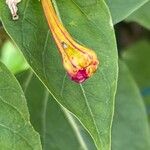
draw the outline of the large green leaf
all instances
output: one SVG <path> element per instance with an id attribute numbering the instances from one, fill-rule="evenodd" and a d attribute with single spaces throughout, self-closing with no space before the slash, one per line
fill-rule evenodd
<path id="1" fill-rule="evenodd" d="M 120 69 L 119 76 L 118 88 L 117 90 L 116 99 L 115 112 L 112 131 L 112 150 L 146 150 L 150 149 L 150 132 L 145 107 L 138 88 L 130 73 L 129 72 L 127 67 L 121 62 L 119 66 L 120 66 L 119 71 Z"/>
<path id="2" fill-rule="evenodd" d="M 28 71 L 29 72 L 24 72 L 17 75 L 17 77 L 24 90 L 27 100 L 31 118 L 31 122 L 36 130 L 40 133 L 43 147 L 43 150 L 52 150 L 56 149 L 63 150 L 81 150 L 81 149 L 85 150 L 89 149 L 90 150 L 96 149 L 95 147 L 94 149 L 94 144 L 89 136 L 78 121 L 68 112 L 62 108 L 55 102 L 54 98 L 50 95 L 49 94 L 47 90 L 38 79 L 32 72 Z"/>
<path id="3" fill-rule="evenodd" d="M 12 149 L 19 150 L 39 150 L 43 149 L 41 147 L 39 135 L 35 132 L 29 121 L 29 116 L 26 102 L 25 97 L 22 90 L 21 89 L 15 78 L 6 68 L 1 62 L 0 64 L 0 149 L 3 150 L 8 150 Z"/>
<path id="4" fill-rule="evenodd" d="M 148 29 L 150 29 L 150 14 L 149 16 L 150 12 L 149 14 L 150 6 L 150 1 L 148 2 L 139 9 L 131 14 L 126 20 L 129 21 L 133 21 L 137 22 Z"/>
<path id="5" fill-rule="evenodd" d="M 133 12 L 139 8 L 144 4 L 150 0 L 106 0 L 106 2 L 108 6 L 110 9 L 113 20 L 113 24 L 115 24 L 123 20 Z"/>
<path id="6" fill-rule="evenodd" d="M 27 60 L 35 72 L 53 95 L 56 100 L 79 118 L 82 123 L 90 133 L 94 139 L 99 150 L 106 150 L 110 149 L 110 136 L 114 105 L 114 99 L 116 91 L 117 75 L 117 53 L 113 28 L 108 10 L 105 4 L 102 0 L 95 1 L 89 0 L 85 2 L 78 0 L 56 0 L 61 18 L 70 33 L 80 42 L 95 50 L 101 63 L 99 68 L 96 74 L 82 85 L 77 84 L 69 80 L 62 65 L 60 56 L 57 50 L 50 33 L 42 10 L 41 4 L 39 1 L 29 0 L 22 0 L 19 6 L 19 13 L 20 19 L 14 22 L 11 18 L 10 12 L 4 1 L 0 1 L 0 15 L 3 24 L 6 30 L 22 51 Z"/>
<path id="7" fill-rule="evenodd" d="M 86 132 L 76 119 L 69 115 L 68 120 L 65 112 L 65 114 L 59 106 L 55 103 L 53 98 L 49 95 L 41 84 L 38 79 L 29 72 L 27 73 L 18 74 L 18 78 L 22 86 L 25 91 L 31 116 L 31 120 L 35 128 L 40 134 L 43 140 L 43 145 L 45 145 L 42 149 L 53 149 L 58 148 L 63 150 L 78 149 L 84 149 L 95 150 L 94 146 Z M 115 110 L 115 114 L 113 123 L 112 142 L 112 150 L 124 150 L 128 147 L 129 150 L 145 150 L 149 149 L 150 145 L 150 141 L 149 140 L 150 136 L 147 118 L 144 106 L 139 92 L 137 86 L 133 80 L 126 66 L 122 63 L 120 63 L 120 69 L 118 87 L 116 99 Z M 46 133 L 44 136 L 44 131 Z"/>
<path id="8" fill-rule="evenodd" d="M 143 40 L 136 43 L 130 47 L 126 49 L 122 55 L 123 58 L 129 67 L 129 68 L 135 79 L 140 89 L 142 95 L 145 101 L 147 107 L 147 111 L 150 119 L 150 64 L 150 42 L 146 40 Z"/>

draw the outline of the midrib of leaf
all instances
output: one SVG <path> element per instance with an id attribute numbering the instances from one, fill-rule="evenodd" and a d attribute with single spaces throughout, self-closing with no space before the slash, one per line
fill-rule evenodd
<path id="1" fill-rule="evenodd" d="M 68 120 L 68 121 L 74 132 L 78 141 L 84 150 L 88 150 L 88 147 L 87 147 L 85 142 L 80 132 L 76 123 L 72 117 L 66 109 L 62 106 L 62 109 L 64 113 Z M 62 84 L 62 89 L 61 87 L 60 95 L 62 96 L 64 88 L 65 80 L 67 76 L 67 73 L 65 73 Z"/>
<path id="2" fill-rule="evenodd" d="M 41 121 L 42 129 L 42 133 L 43 145 L 43 149 L 45 149 L 46 143 L 45 144 L 46 134 L 46 116 L 47 106 L 49 97 L 49 93 L 46 88 L 44 92 L 43 106 L 41 117 L 42 123 Z"/>
<path id="3" fill-rule="evenodd" d="M 101 144 L 103 150 L 103 147 L 102 140 L 101 140 L 99 131 L 97 126 L 96 121 L 94 118 L 95 118 L 92 111 L 90 107 L 90 105 L 87 98 L 85 91 L 82 85 L 83 84 L 80 84 L 81 90 L 83 94 L 83 96 L 85 100 L 85 102 L 89 111 L 94 125 L 96 130 L 97 135 Z M 91 135 L 93 139 L 94 140 L 93 136 L 91 134 L 90 132 L 90 136 Z"/>
<path id="4" fill-rule="evenodd" d="M 48 30 L 46 36 L 44 45 L 44 49 L 42 53 L 42 60 L 43 70 L 45 78 L 46 80 L 47 78 L 45 66 L 45 53 L 47 49 L 46 48 L 48 43 L 49 33 L 50 35 L 50 30 Z"/>
<path id="5" fill-rule="evenodd" d="M 95 118 L 92 111 L 90 107 L 90 105 L 87 98 L 85 91 L 82 85 L 83 84 L 79 84 L 79 85 L 81 89 L 81 91 L 83 95 L 85 102 L 86 105 L 90 113 L 88 114 L 90 114 L 94 125 L 96 130 L 96 132 L 100 142 L 102 143 L 102 140 L 101 141 L 99 130 L 98 132 L 98 128 L 96 122 L 94 118 Z M 61 92 L 61 96 L 62 95 L 64 87 L 66 77 L 66 73 L 65 75 L 62 83 L 62 88 L 60 94 Z M 94 139 L 90 132 L 88 131 L 91 136 L 93 139 L 94 141 Z M 72 124 L 72 123 L 70 124 L 74 126 L 76 124 Z M 80 138 L 82 137 L 78 137 L 78 134 L 77 137 L 78 138 Z M 102 148 L 103 146 L 101 143 Z M 75 133 L 77 134 L 79 133 Z M 82 141 L 84 141 L 83 139 Z M 57 98 L 56 99 L 57 101 Z M 82 145 L 82 142 L 81 143 Z"/>
<path id="6" fill-rule="evenodd" d="M 62 108 L 64 113 L 66 116 L 68 120 L 68 121 L 70 124 L 75 133 L 76 137 L 77 137 L 78 141 L 84 150 L 89 150 L 88 147 L 87 147 L 85 142 L 81 134 L 77 125 L 75 121 L 69 112 L 64 108 Z"/>
<path id="7" fill-rule="evenodd" d="M 71 125 L 71 126 L 75 132 L 77 138 L 79 142 L 82 146 L 84 149 L 84 150 L 88 150 L 88 149 L 84 140 L 81 134 L 80 133 L 79 129 L 78 129 L 77 125 L 73 119 L 70 118 L 72 118 L 70 114 L 69 115 L 67 111 L 66 113 L 66 111 L 63 107 L 62 105 L 63 111 L 64 109 L 64 114 L 67 116 L 68 120 Z M 82 85 L 83 84 L 78 85 L 80 86 L 82 93 L 86 103 L 88 109 L 92 118 L 94 124 L 96 128 L 96 132 L 99 134 L 97 134 L 101 142 L 102 143 L 98 129 L 97 125 L 96 124 L 96 120 L 95 122 L 94 116 L 89 104 L 87 97 L 85 93 L 85 91 Z M 61 96 L 63 93 L 65 81 L 67 74 L 65 73 L 62 83 L 62 87 L 60 92 Z M 92 138 L 94 139 L 90 132 L 88 131 Z M 58 101 L 57 98 L 56 99 L 55 97 L 56 101 Z M 83 123 L 82 125 L 84 126 Z"/>
<path id="8" fill-rule="evenodd" d="M 26 79 L 24 83 L 24 88 L 23 86 L 24 90 L 23 88 L 24 94 L 26 94 L 26 91 L 31 81 L 33 76 L 33 72 L 31 71 L 30 70 L 29 74 Z"/>

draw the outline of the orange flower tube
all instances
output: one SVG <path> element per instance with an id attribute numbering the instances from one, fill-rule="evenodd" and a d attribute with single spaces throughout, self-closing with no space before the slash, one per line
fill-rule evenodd
<path id="1" fill-rule="evenodd" d="M 78 83 L 81 83 L 93 75 L 93 74 L 97 69 L 99 62 L 96 55 L 94 51 L 79 44 L 75 41 L 73 39 L 69 33 L 67 31 L 57 16 L 53 6 L 51 0 L 41 0 L 45 15 L 50 29 L 52 33 L 53 37 L 62 56 L 63 62 L 64 67 L 68 74 L 72 80 Z"/>

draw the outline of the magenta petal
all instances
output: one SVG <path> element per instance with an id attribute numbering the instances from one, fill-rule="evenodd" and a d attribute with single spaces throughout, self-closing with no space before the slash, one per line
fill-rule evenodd
<path id="1" fill-rule="evenodd" d="M 69 74 L 69 76 L 71 79 L 72 80 L 78 83 L 81 83 L 85 81 L 88 77 L 88 76 L 85 69 L 81 70 L 80 70 L 75 74 L 77 75 L 73 76 Z"/>

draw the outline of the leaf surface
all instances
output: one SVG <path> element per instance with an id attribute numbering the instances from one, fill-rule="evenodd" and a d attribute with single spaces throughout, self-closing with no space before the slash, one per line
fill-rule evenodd
<path id="1" fill-rule="evenodd" d="M 50 95 L 48 91 L 31 71 L 27 71 L 16 75 L 22 87 L 25 92 L 31 117 L 31 122 L 36 130 L 40 133 L 43 147 L 43 150 L 57 149 L 62 150 L 96 150 L 96 149 L 92 140 L 88 134 L 77 120 L 66 110 L 58 105 L 55 101 L 55 99 Z"/>
<path id="2" fill-rule="evenodd" d="M 150 7 L 150 1 L 145 4 L 140 8 L 131 14 L 126 20 L 127 21 L 131 21 L 129 22 L 134 21 L 147 28 L 148 29 L 150 29 L 150 17 L 149 13 Z"/>
<path id="3" fill-rule="evenodd" d="M 150 121 L 150 66 L 149 68 L 150 60 L 150 44 L 149 40 L 143 40 L 136 43 L 130 47 L 124 50 L 124 54 L 123 52 L 122 56 L 124 60 L 128 66 L 139 87 L 141 95 L 143 96 L 145 104 L 146 104 L 148 116 Z"/>
<path id="4" fill-rule="evenodd" d="M 45 150 L 58 148 L 64 150 L 64 149 L 69 150 L 74 148 L 76 150 L 80 149 L 87 150 L 94 150 L 96 149 L 91 139 L 87 133 L 81 125 L 78 120 L 77 120 L 70 114 L 64 113 L 61 108 L 54 101 L 53 97 L 47 94 L 46 90 L 35 76 L 31 76 L 30 72 L 18 74 L 18 78 L 22 86 L 25 91 L 28 100 L 28 104 L 31 116 L 31 120 L 35 128 L 40 134 L 42 138 L 43 149 Z M 130 144 L 129 150 L 134 150 L 149 149 L 150 145 L 149 139 L 150 135 L 148 123 L 145 108 L 139 91 L 128 69 L 123 62 L 120 62 L 120 69 L 118 86 L 116 99 L 115 110 L 115 114 L 113 123 L 112 142 L 112 150 L 121 150 L 119 149 L 125 150 Z M 132 143 L 131 141 L 136 141 Z M 126 136 L 126 138 L 123 137 Z"/>
<path id="5" fill-rule="evenodd" d="M 112 133 L 112 150 L 148 150 L 150 147 L 150 133 L 148 121 L 145 106 L 143 100 L 141 96 L 138 88 L 129 71 L 126 65 L 122 62 L 120 62 L 119 69 L 120 70 L 119 75 L 118 87 L 116 96 L 115 113 L 113 122 Z"/>
<path id="6" fill-rule="evenodd" d="M 113 24 L 115 24 L 125 19 L 126 18 L 133 12 L 140 8 L 141 6 L 147 2 L 149 1 L 147 0 L 106 0 L 106 2 L 110 10 L 113 20 Z"/>
<path id="7" fill-rule="evenodd" d="M 28 110 L 27 107 L 26 100 L 23 92 L 16 79 L 15 78 L 1 62 L 0 64 L 0 149 L 3 150 L 15 149 L 16 150 L 42 150 L 39 136 L 37 132 L 35 132 L 35 131 L 30 123 Z"/>
<path id="8" fill-rule="evenodd" d="M 47 25 L 43 12 L 41 4 L 39 1 L 29 0 L 24 0 L 19 5 L 19 15 L 20 17 L 18 21 L 12 21 L 10 13 L 4 1 L 0 1 L 0 14 L 4 27 L 20 49 L 21 50 L 34 71 L 47 87 L 57 102 L 58 102 L 78 117 L 78 118 L 89 132 L 93 138 L 99 150 L 110 150 L 110 138 L 114 104 L 114 99 L 116 91 L 118 70 L 117 63 L 117 53 L 114 33 L 110 15 L 106 6 L 102 0 L 95 1 L 89 0 L 85 2 L 78 0 L 62 0 L 56 1 L 61 18 L 65 26 L 74 38 L 81 43 L 95 50 L 101 63 L 98 70 L 94 76 L 82 85 L 77 84 L 71 81 L 67 76 L 62 65 L 62 61 Z"/>

